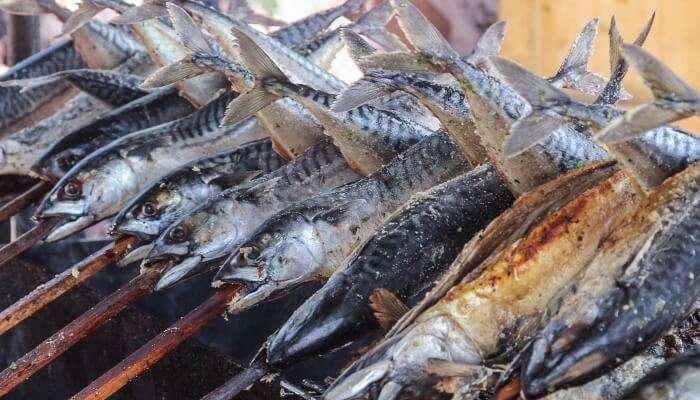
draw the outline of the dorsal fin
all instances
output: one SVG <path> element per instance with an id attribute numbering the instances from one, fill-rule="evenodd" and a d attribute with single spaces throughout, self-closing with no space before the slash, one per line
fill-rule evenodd
<path id="1" fill-rule="evenodd" d="M 470 56 L 471 58 L 488 57 L 500 55 L 503 40 L 507 23 L 506 21 L 499 21 L 489 26 L 476 43 L 474 50 Z"/>
<path id="2" fill-rule="evenodd" d="M 397 14 L 397 20 L 401 28 L 411 45 L 420 51 L 440 58 L 449 59 L 458 58 L 459 56 L 449 43 L 434 25 L 408 0 L 390 0 Z"/>
<path id="3" fill-rule="evenodd" d="M 387 331 L 401 318 L 408 312 L 408 308 L 398 297 L 388 290 L 383 288 L 373 290 L 375 291 L 369 296 L 370 306 L 374 312 L 375 317 L 382 328 Z"/>

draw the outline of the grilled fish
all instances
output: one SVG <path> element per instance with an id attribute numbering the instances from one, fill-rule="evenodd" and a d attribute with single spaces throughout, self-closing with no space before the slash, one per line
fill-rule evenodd
<path id="1" fill-rule="evenodd" d="M 316 194 L 358 180 L 359 176 L 351 170 L 335 146 L 327 141 L 322 141 L 280 169 L 258 178 L 249 184 L 227 190 L 185 215 L 170 226 L 157 240 L 148 258 L 152 259 L 165 258 L 173 259 L 178 262 L 166 272 L 158 284 L 159 288 L 167 287 L 205 267 L 203 263 L 213 261 L 227 256 L 249 237 L 260 224 L 275 213 L 295 203 L 306 199 Z"/>
<path id="2" fill-rule="evenodd" d="M 266 299 L 272 294 L 309 280 L 326 279 L 354 249 L 374 232 L 384 218 L 406 201 L 411 195 L 446 181 L 465 171 L 468 166 L 451 140 L 443 134 L 437 134 L 424 139 L 378 171 L 357 182 L 317 195 L 277 213 L 258 228 L 255 233 L 235 250 L 214 279 L 226 282 L 244 282 L 248 287 L 247 292 L 231 304 L 230 311 L 235 312 L 245 309 Z"/>
<path id="3" fill-rule="evenodd" d="M 415 196 L 384 222 L 374 235 L 355 251 L 321 289 L 297 310 L 276 334 L 272 336 L 267 347 L 268 363 L 274 366 L 283 365 L 308 355 L 335 348 L 358 337 L 374 325 L 370 300 L 377 289 L 388 290 L 401 302 L 411 306 L 429 289 L 450 264 L 468 240 L 511 204 L 513 199 L 493 167 L 487 164 Z M 377 303 L 374 308 L 392 309 Z M 383 326 L 389 325 L 391 321 L 384 321 Z"/>
<path id="4" fill-rule="evenodd" d="M 79 161 L 97 149 L 125 135 L 180 118 L 188 115 L 194 111 L 194 107 L 186 100 L 178 95 L 176 88 L 171 87 L 153 92 L 102 115 L 94 122 L 72 132 L 51 144 L 47 149 L 34 163 L 31 168 L 32 172 L 44 179 L 56 181 L 64 175 Z"/>
<path id="5" fill-rule="evenodd" d="M 242 125 L 220 130 L 219 125 L 227 104 L 236 94 L 225 93 L 208 105 L 187 117 L 125 136 L 94 152 L 74 166 L 54 187 L 41 204 L 36 215 L 38 219 L 56 216 L 65 217 L 65 221 L 57 226 L 47 238 L 48 242 L 58 240 L 117 213 L 133 195 L 137 194 L 148 182 L 190 161 L 260 138 L 266 133 L 261 131 L 254 120 L 245 121 Z"/>
<path id="6" fill-rule="evenodd" d="M 236 149 L 195 161 L 169 173 L 146 187 L 137 195 L 133 197 L 115 218 L 110 229 L 113 234 L 125 234 L 137 236 L 145 244 L 125 256 L 121 264 L 127 264 L 146 256 L 152 247 L 151 243 L 170 225 L 186 212 L 226 189 L 240 184 L 254 177 L 267 174 L 282 167 L 287 161 L 273 151 L 270 139 L 266 138 L 247 143 Z"/>

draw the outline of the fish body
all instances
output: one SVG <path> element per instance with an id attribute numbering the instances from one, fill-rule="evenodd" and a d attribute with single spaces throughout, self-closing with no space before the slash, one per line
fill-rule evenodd
<path id="1" fill-rule="evenodd" d="M 467 268 L 460 276 L 467 276 L 442 295 L 437 295 L 431 306 L 426 306 L 388 339 L 366 355 L 342 377 L 326 395 L 328 399 L 351 399 L 378 388 L 391 400 L 401 393 L 421 393 L 437 382 L 425 372 L 436 361 L 479 368 L 486 360 L 518 349 L 532 333 L 549 305 L 597 252 L 598 246 L 614 226 L 616 221 L 629 215 L 637 202 L 636 194 L 624 175 L 618 172 L 610 176 L 610 167 L 588 173 L 576 171 L 519 198 L 510 210 L 496 219 L 478 241 L 488 241 L 489 231 L 497 228 L 498 245 L 495 252 L 484 252 L 483 261 L 470 261 L 481 245 L 466 246 L 453 265 L 454 269 Z M 467 379 L 463 385 L 476 383 Z M 472 267 L 460 267 L 464 262 Z M 512 218 L 520 214 L 519 221 Z"/>
<path id="2" fill-rule="evenodd" d="M 376 325 L 370 306 L 370 298 L 376 289 L 388 290 L 409 307 L 416 303 L 451 263 L 468 240 L 511 204 L 513 199 L 493 167 L 487 164 L 415 196 L 384 222 L 374 235 L 349 257 L 327 283 L 296 311 L 277 333 L 270 339 L 266 350 L 269 364 L 279 366 L 301 358 L 338 347 L 356 338 Z"/>
<path id="3" fill-rule="evenodd" d="M 103 101 L 89 94 L 82 93 L 69 100 L 58 112 L 34 125 L 0 139 L 1 160 L 0 169 L 0 174 L 7 175 L 25 175 L 30 173 L 31 167 L 43 151 L 55 141 L 74 130 L 83 127 L 114 106 L 126 104 L 144 93 L 134 88 L 131 79 L 124 80 L 120 74 L 98 74 L 100 79 L 95 79 L 90 82 L 82 82 L 81 85 L 86 87 L 95 94 L 104 94 L 107 101 Z M 143 57 L 135 56 L 120 66 L 116 71 L 126 73 L 141 70 L 148 60 Z"/>
<path id="4" fill-rule="evenodd" d="M 696 278 L 700 264 L 695 256 L 698 249 L 700 222 L 698 215 L 700 196 L 698 191 L 700 166 L 697 162 L 684 171 L 670 178 L 649 196 L 646 202 L 612 233 L 582 274 L 574 292 L 538 334 L 528 355 L 522 359 L 523 391 L 530 396 L 540 396 L 550 391 L 588 381 L 609 370 L 651 344 L 665 331 L 680 321 L 700 295 L 700 287 Z"/>
<path id="5" fill-rule="evenodd" d="M 387 216 L 417 192 L 423 191 L 463 173 L 468 167 L 451 140 L 442 134 L 436 134 L 421 141 L 378 171 L 357 182 L 317 195 L 281 211 L 269 219 L 231 255 L 215 278 L 227 282 L 245 282 L 249 290 L 233 304 L 230 310 L 234 312 L 247 308 L 264 300 L 274 293 L 284 290 L 295 284 L 315 279 L 326 279 L 358 245 L 370 236 Z"/>
<path id="6" fill-rule="evenodd" d="M 128 134 L 168 122 L 187 116 L 194 111 L 194 107 L 177 93 L 176 89 L 171 87 L 155 91 L 140 98 L 104 114 L 92 123 L 73 131 L 52 143 L 46 150 L 34 163 L 31 168 L 34 173 L 48 180 L 57 181 L 71 169 L 78 161 L 99 148 L 115 140 Z"/>
<path id="7" fill-rule="evenodd" d="M 150 181 L 190 161 L 260 138 L 265 133 L 259 129 L 254 119 L 237 126 L 221 129 L 219 125 L 227 104 L 236 94 L 226 93 L 210 104 L 187 117 L 125 136 L 94 152 L 74 166 L 54 187 L 37 211 L 37 218 L 63 216 L 68 220 L 52 231 L 46 240 L 53 241 L 62 238 L 116 213 Z"/>
<path id="8" fill-rule="evenodd" d="M 174 258 L 178 262 L 162 277 L 159 287 L 166 287 L 173 284 L 183 277 L 197 270 L 202 263 L 226 257 L 242 243 L 268 218 L 284 208 L 321 192 L 358 180 L 359 176 L 350 168 L 336 147 L 327 141 L 322 141 L 280 169 L 259 177 L 247 184 L 226 190 L 180 218 L 167 229 L 155 243 L 149 258 Z"/>
<path id="9" fill-rule="evenodd" d="M 254 177 L 267 174 L 280 168 L 287 162 L 273 151 L 271 139 L 265 138 L 245 144 L 232 151 L 223 152 L 188 164 L 168 174 L 147 186 L 126 205 L 114 219 L 110 231 L 114 233 L 138 236 L 150 250 L 150 242 L 155 239 L 169 226 L 185 213 L 226 189 L 240 184 Z M 139 248 L 133 252 L 146 255 L 148 250 Z M 127 256 L 131 263 L 135 258 Z"/>

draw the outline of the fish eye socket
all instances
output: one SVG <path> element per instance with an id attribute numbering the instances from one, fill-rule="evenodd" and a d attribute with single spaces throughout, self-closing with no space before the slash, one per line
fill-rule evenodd
<path id="1" fill-rule="evenodd" d="M 178 225 L 172 229 L 169 235 L 170 239 L 175 242 L 179 242 L 184 240 L 186 235 L 187 235 L 187 231 L 186 228 L 181 225 Z"/>
<path id="2" fill-rule="evenodd" d="M 150 201 L 143 204 L 141 212 L 146 217 L 152 217 L 156 215 L 158 211 L 157 205 Z"/>
<path id="3" fill-rule="evenodd" d="M 74 180 L 69 182 L 64 186 L 63 190 L 63 194 L 69 199 L 74 199 L 80 196 L 82 192 L 82 185 L 78 180 Z"/>

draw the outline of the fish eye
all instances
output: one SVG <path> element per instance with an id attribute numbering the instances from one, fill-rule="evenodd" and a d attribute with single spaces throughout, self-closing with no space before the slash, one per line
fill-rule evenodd
<path id="1" fill-rule="evenodd" d="M 80 196 L 82 192 L 82 186 L 79 180 L 72 180 L 65 185 L 63 189 L 63 194 L 69 199 L 74 199 Z"/>
<path id="2" fill-rule="evenodd" d="M 175 242 L 180 242 L 184 240 L 187 234 L 187 229 L 183 226 L 182 225 L 178 225 L 171 230 L 169 236 L 170 239 Z"/>
<path id="3" fill-rule="evenodd" d="M 156 215 L 158 211 L 157 205 L 150 201 L 148 202 L 144 203 L 141 210 L 142 214 L 146 217 L 152 217 Z"/>

